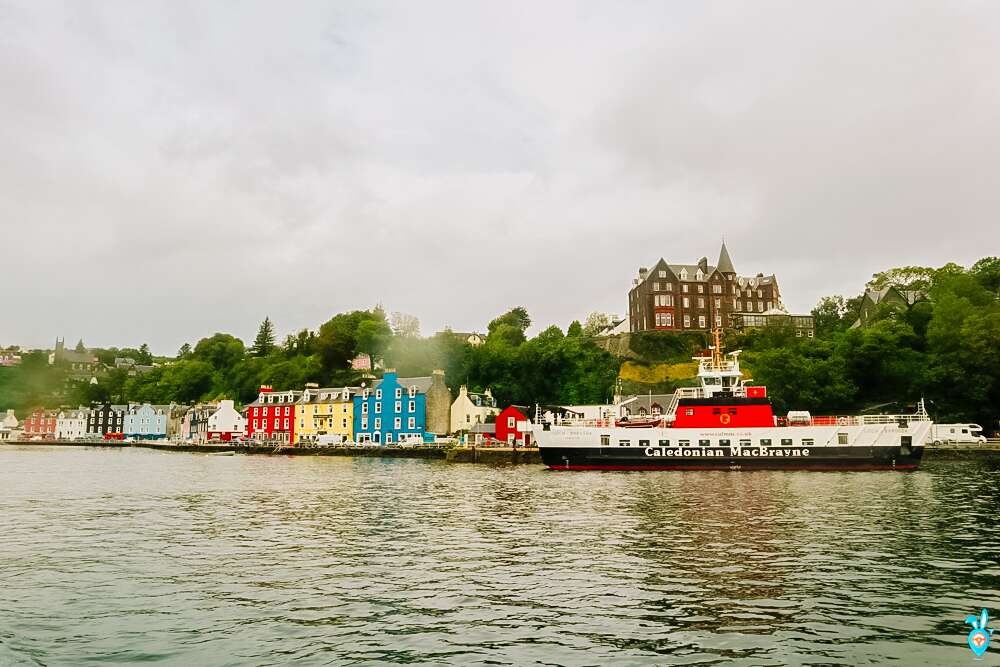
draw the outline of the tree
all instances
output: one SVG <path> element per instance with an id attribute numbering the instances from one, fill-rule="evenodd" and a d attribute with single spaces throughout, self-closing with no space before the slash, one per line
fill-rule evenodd
<path id="1" fill-rule="evenodd" d="M 229 334 L 223 333 L 217 333 L 212 336 L 198 341 L 191 355 L 192 359 L 207 362 L 214 370 L 229 371 L 245 357 L 245 349 L 243 341 Z"/>
<path id="2" fill-rule="evenodd" d="M 274 329 L 269 317 L 265 317 L 265 319 L 260 326 L 252 348 L 252 353 L 256 356 L 266 356 L 272 352 L 275 348 L 275 336 Z"/>
<path id="3" fill-rule="evenodd" d="M 85 347 L 82 339 L 80 339 L 76 345 L 75 350 L 75 352 L 80 353 L 85 353 L 86 351 L 86 347 Z"/>
<path id="4" fill-rule="evenodd" d="M 522 344 L 526 341 L 525 332 L 532 322 L 525 308 L 519 306 L 496 318 L 488 324 L 488 338 L 493 338 L 515 346 Z"/>
<path id="5" fill-rule="evenodd" d="M 391 330 L 384 318 L 373 318 L 361 320 L 356 330 L 357 350 L 368 355 L 374 364 L 386 347 L 391 337 Z"/>
<path id="6" fill-rule="evenodd" d="M 153 363 L 153 358 L 148 346 L 145 342 L 140 346 L 136 360 L 140 365 L 149 365 Z"/>
<path id="7" fill-rule="evenodd" d="M 821 336 L 827 333 L 844 329 L 851 323 L 845 323 L 845 317 L 847 310 L 845 300 L 841 295 L 823 297 L 818 305 L 812 310 L 812 314 L 816 333 Z"/>
<path id="8" fill-rule="evenodd" d="M 419 320 L 415 316 L 397 311 L 393 312 L 389 320 L 392 331 L 395 336 L 406 337 L 419 337 Z"/>
<path id="9" fill-rule="evenodd" d="M 891 269 L 874 274 L 871 280 L 866 284 L 866 288 L 875 290 L 893 286 L 902 289 L 928 289 L 934 281 L 935 270 L 929 267 L 911 266 L 905 266 Z"/>
<path id="10" fill-rule="evenodd" d="M 178 351 L 177 356 L 178 359 L 184 359 L 190 356 L 192 352 L 191 344 L 185 342 Z"/>
<path id="11" fill-rule="evenodd" d="M 578 320 L 574 320 L 568 327 L 566 335 L 570 337 L 578 337 L 584 335 L 584 328 Z"/>
<path id="12" fill-rule="evenodd" d="M 583 332 L 588 336 L 593 336 L 597 335 L 609 327 L 613 322 L 613 317 L 605 313 L 593 312 L 586 318 L 583 328 Z"/>

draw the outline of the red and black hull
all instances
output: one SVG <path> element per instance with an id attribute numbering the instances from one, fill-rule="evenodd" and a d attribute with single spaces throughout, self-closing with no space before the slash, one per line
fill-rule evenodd
<path id="1" fill-rule="evenodd" d="M 923 456 L 924 447 L 878 446 L 865 447 L 848 446 L 844 447 L 782 448 L 751 448 L 749 455 L 746 449 L 734 454 L 730 448 L 713 447 L 707 448 L 649 448 L 543 447 L 539 451 L 544 464 L 554 470 L 608 470 L 631 471 L 682 470 L 725 470 L 729 471 L 760 470 L 855 471 L 888 470 L 904 471 L 917 469 Z"/>

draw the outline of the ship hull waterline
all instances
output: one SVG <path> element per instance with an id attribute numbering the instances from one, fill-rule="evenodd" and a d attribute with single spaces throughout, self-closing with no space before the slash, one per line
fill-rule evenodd
<path id="1" fill-rule="evenodd" d="M 923 456 L 923 446 L 904 448 L 898 446 L 846 447 L 821 446 L 810 448 L 773 448 L 763 451 L 756 447 L 750 454 L 735 454 L 722 448 L 687 448 L 695 451 L 683 451 L 679 448 L 648 447 L 644 448 L 542 447 L 540 452 L 543 463 L 552 470 L 668 471 L 673 470 L 712 470 L 735 471 L 770 470 L 844 471 L 908 471 L 917 469 Z"/>

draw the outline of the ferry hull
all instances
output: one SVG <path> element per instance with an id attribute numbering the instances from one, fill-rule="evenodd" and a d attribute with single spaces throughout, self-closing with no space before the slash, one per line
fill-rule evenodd
<path id="1" fill-rule="evenodd" d="M 923 445 L 904 448 L 899 446 L 845 447 L 828 447 L 810 449 L 752 448 L 749 454 L 745 450 L 737 454 L 718 448 L 707 448 L 696 453 L 675 448 L 609 448 L 605 450 L 588 447 L 541 447 L 540 452 L 544 464 L 554 470 L 609 470 L 632 471 L 671 470 L 800 470 L 823 471 L 915 470 L 919 465 L 924 451 Z"/>

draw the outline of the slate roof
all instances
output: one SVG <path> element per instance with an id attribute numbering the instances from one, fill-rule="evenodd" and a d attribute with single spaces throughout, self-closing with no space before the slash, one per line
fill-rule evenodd
<path id="1" fill-rule="evenodd" d="M 469 392 L 467 395 L 470 401 L 477 407 L 489 407 L 493 408 L 497 407 L 496 401 L 494 397 L 483 394 Z"/>

